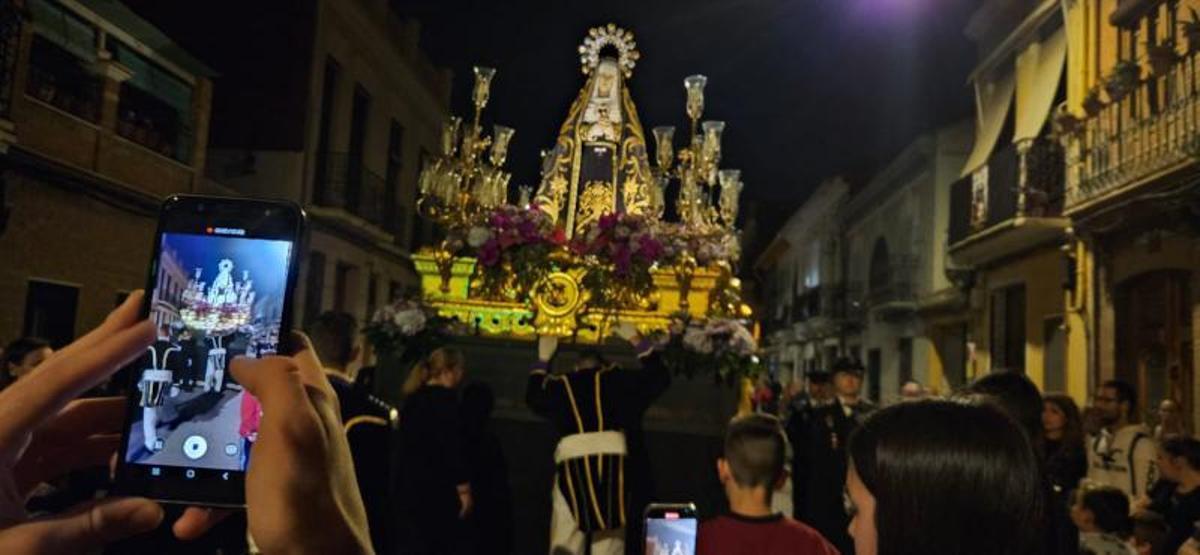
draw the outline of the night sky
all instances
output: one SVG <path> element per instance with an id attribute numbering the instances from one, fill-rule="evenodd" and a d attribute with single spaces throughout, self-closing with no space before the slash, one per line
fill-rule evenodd
<path id="1" fill-rule="evenodd" d="M 686 125 L 682 79 L 693 72 L 708 75 L 705 118 L 726 120 L 723 167 L 742 169 L 746 188 L 744 203 L 758 203 L 763 226 L 760 242 L 826 177 L 842 174 L 856 187 L 920 133 L 972 115 L 972 94 L 965 81 L 977 55 L 962 31 L 978 0 L 671 0 L 606 2 L 573 0 L 395 0 L 396 10 L 423 23 L 422 46 L 437 64 L 456 72 L 452 110 L 468 116 L 472 64 L 498 68 L 485 120 L 516 127 L 508 163 L 517 184 L 537 185 L 539 149 L 552 145 L 568 107 L 583 83 L 576 49 L 590 27 L 612 22 L 634 32 L 642 56 L 629 83 L 646 132 L 655 125 L 676 125 L 676 145 L 684 140 Z"/>

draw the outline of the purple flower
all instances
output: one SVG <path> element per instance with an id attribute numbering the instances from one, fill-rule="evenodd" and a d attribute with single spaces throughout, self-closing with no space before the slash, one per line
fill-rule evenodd
<path id="1" fill-rule="evenodd" d="M 501 251 L 499 244 L 496 239 L 492 238 L 483 244 L 479 251 L 479 262 L 486 267 L 492 267 L 499 263 Z"/>

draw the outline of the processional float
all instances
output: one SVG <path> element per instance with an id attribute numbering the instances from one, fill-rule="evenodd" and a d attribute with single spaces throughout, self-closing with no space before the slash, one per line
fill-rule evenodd
<path id="1" fill-rule="evenodd" d="M 723 121 L 703 121 L 705 76 L 693 75 L 684 80 L 690 130 L 688 142 L 676 152 L 673 127 L 655 127 L 652 131 L 657 150 L 653 165 L 647 153 L 646 137 L 627 85 L 640 55 L 632 34 L 611 24 L 590 30 L 579 50 L 585 83 L 570 108 L 553 147 L 543 152 L 539 187 L 518 187 L 510 204 L 510 174 L 503 169 L 514 130 L 498 124 L 487 137 L 480 120 L 489 99 L 495 69 L 474 67 L 473 116 L 469 123 L 452 116 L 443 129 L 440 154 L 427 160 L 420 174 L 418 212 L 441 228 L 446 239 L 414 255 L 425 301 L 441 315 L 471 325 L 480 336 L 530 338 L 539 335 L 570 336 L 581 342 L 602 342 L 617 320 L 635 323 L 643 334 L 666 330 L 681 319 L 748 318 L 751 310 L 741 301 L 740 282 L 733 272 L 740 255 L 739 232 L 735 225 L 742 183 L 739 170 L 720 169 Z M 679 185 L 669 214 L 667 188 L 673 181 Z"/>

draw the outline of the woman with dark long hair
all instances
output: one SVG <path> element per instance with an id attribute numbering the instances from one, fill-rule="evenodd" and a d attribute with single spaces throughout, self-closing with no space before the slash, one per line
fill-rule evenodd
<path id="1" fill-rule="evenodd" d="M 847 475 L 847 490 L 853 518 L 850 527 L 857 555 L 1027 555 L 1041 552 L 1047 498 L 1039 472 L 1039 462 L 1027 436 L 1010 417 L 989 405 L 933 400 L 897 404 L 871 415 L 849 439 L 850 464 Z"/>
<path id="2" fill-rule="evenodd" d="M 462 436 L 459 399 L 457 389 L 464 376 L 464 357 L 456 350 L 444 347 L 435 350 L 412 369 L 404 385 L 405 398 L 400 420 L 400 500 L 406 520 L 406 553 L 433 555 L 461 552 L 465 540 L 462 520 L 470 513 L 473 502 Z"/>
<path id="3" fill-rule="evenodd" d="M 1071 491 L 1078 487 L 1081 479 L 1087 474 L 1087 460 L 1085 439 L 1080 411 L 1072 398 L 1064 394 L 1052 393 L 1044 396 L 1044 407 L 1042 418 L 1044 432 L 1045 470 L 1054 490 L 1064 501 L 1068 499 Z"/>

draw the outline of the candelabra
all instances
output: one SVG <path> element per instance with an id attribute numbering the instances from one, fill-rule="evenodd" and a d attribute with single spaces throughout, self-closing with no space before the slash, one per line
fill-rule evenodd
<path id="1" fill-rule="evenodd" d="M 686 111 L 690 121 L 691 140 L 676 156 L 673 145 L 675 128 L 671 126 L 656 127 L 652 130 L 656 144 L 656 164 L 654 171 L 660 190 L 665 188 L 671 179 L 678 179 L 680 184 L 677 200 L 677 211 L 680 221 L 691 234 L 708 235 L 733 230 L 738 212 L 738 197 L 743 186 L 739 170 L 719 170 L 721 155 L 721 139 L 725 126 L 723 121 L 700 121 L 704 108 L 704 89 L 708 79 L 702 75 L 691 75 L 684 80 L 686 95 Z M 717 202 L 713 201 L 713 190 L 719 186 Z M 655 196 L 661 198 L 661 193 Z"/>
<path id="2" fill-rule="evenodd" d="M 484 137 L 480 120 L 489 99 L 491 82 L 496 71 L 492 68 L 474 67 L 475 80 L 473 92 L 474 119 L 466 129 L 462 129 L 462 118 L 451 116 L 442 131 L 442 154 L 426 161 L 419 178 L 419 196 L 417 207 L 420 214 L 446 228 L 465 227 L 488 211 L 506 203 L 511 174 L 503 170 L 514 129 L 498 124 L 494 126 L 492 137 Z"/>

